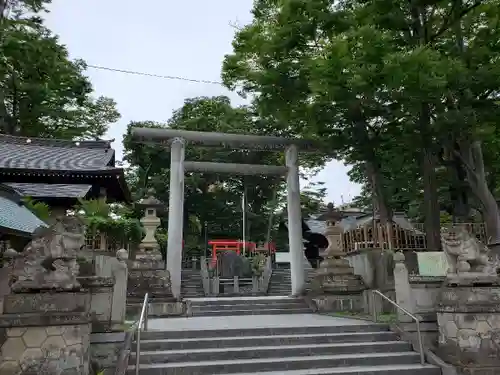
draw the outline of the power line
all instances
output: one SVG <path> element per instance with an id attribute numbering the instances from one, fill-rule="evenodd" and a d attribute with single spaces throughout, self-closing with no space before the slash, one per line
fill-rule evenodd
<path id="1" fill-rule="evenodd" d="M 223 85 L 222 82 L 207 80 L 195 79 L 185 77 L 177 76 L 161 75 L 143 72 L 128 70 L 113 68 L 106 67 L 94 65 L 87 65 L 87 67 L 99 70 L 109 71 L 128 74 L 144 76 L 172 80 L 178 80 L 199 83 L 217 85 Z"/>

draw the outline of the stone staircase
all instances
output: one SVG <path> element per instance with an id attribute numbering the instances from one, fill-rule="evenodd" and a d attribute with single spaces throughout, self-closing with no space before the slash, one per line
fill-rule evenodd
<path id="1" fill-rule="evenodd" d="M 141 333 L 140 375 L 212 375 L 219 374 L 248 375 L 253 374 L 272 375 L 441 375 L 441 370 L 433 365 L 420 365 L 418 353 L 413 351 L 408 343 L 399 341 L 397 336 L 388 330 L 387 326 L 375 324 L 339 325 L 255 328 L 161 331 L 150 331 Z M 135 353 L 131 353 L 127 375 L 135 375 Z"/>
<path id="2" fill-rule="evenodd" d="M 287 296 L 291 295 L 291 276 L 290 272 L 291 272 L 289 268 L 282 269 L 273 269 L 268 289 L 268 296 Z"/>
<path id="3" fill-rule="evenodd" d="M 290 298 L 249 297 L 237 298 L 229 298 L 218 298 L 192 299 L 191 301 L 193 316 L 223 316 L 246 315 L 265 315 L 288 314 L 299 314 L 312 312 L 308 305 L 302 299 Z"/>
<path id="4" fill-rule="evenodd" d="M 181 276 L 181 293 L 184 298 L 188 298 L 205 297 L 201 275 L 199 270 L 187 269 L 182 269 Z"/>

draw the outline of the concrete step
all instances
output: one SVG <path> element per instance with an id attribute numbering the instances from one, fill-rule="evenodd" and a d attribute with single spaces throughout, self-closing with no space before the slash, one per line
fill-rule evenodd
<path id="1" fill-rule="evenodd" d="M 204 305 L 192 305 L 194 310 L 201 311 L 207 311 L 216 309 L 221 311 L 246 310 L 253 310 L 276 309 L 289 309 L 304 308 L 309 309 L 306 303 L 302 301 L 294 301 L 292 302 L 286 302 L 269 304 L 265 303 L 245 304 L 220 304 L 214 305 L 210 304 Z"/>
<path id="2" fill-rule="evenodd" d="M 266 346 L 310 344 L 345 343 L 397 341 L 397 336 L 394 332 L 384 331 L 382 332 L 365 332 L 343 333 L 323 333 L 295 335 L 272 335 L 252 336 L 218 337 L 175 339 L 141 340 L 141 349 L 145 351 L 168 350 L 207 349 L 210 348 L 230 348 L 244 346 L 253 346 L 257 347 Z"/>
<path id="3" fill-rule="evenodd" d="M 265 304 L 269 305 L 287 303 L 295 303 L 298 301 L 303 303 L 303 300 L 299 298 L 272 298 L 264 297 L 254 298 L 250 297 L 244 298 L 232 298 L 223 297 L 219 298 L 207 298 L 193 299 L 191 302 L 193 306 L 205 305 L 209 304 L 213 306 L 222 305 L 244 305 Z"/>
<path id="4" fill-rule="evenodd" d="M 140 362 L 145 364 L 162 363 L 210 361 L 239 360 L 292 357 L 351 354 L 360 353 L 360 354 L 373 353 L 398 352 L 406 352 L 411 350 L 411 346 L 407 343 L 399 341 L 388 341 L 384 342 L 354 343 L 334 343 L 320 344 L 264 346 L 256 348 L 251 346 L 227 348 L 194 349 L 182 350 L 146 351 L 141 352 Z M 135 353 L 131 355 L 130 364 L 135 364 Z"/>
<path id="5" fill-rule="evenodd" d="M 388 332 L 388 325 L 384 324 L 365 324 L 361 326 L 355 325 L 310 326 L 304 327 L 274 327 L 252 328 L 230 329 L 220 329 L 169 331 L 147 331 L 141 333 L 141 340 L 160 340 L 212 338 L 221 338 L 242 337 L 240 338 L 259 336 L 294 335 L 321 334 L 342 334 L 359 333 L 360 331 L 369 333 Z"/>
<path id="6" fill-rule="evenodd" d="M 373 367 L 357 366 L 348 367 L 326 368 L 299 370 L 284 370 L 268 372 L 260 372 L 259 375 L 441 375 L 441 370 L 431 365 L 409 364 L 405 365 L 389 365 Z M 244 373 L 240 373 L 236 374 L 227 374 L 230 375 L 254 375 L 256 374 Z"/>
<path id="7" fill-rule="evenodd" d="M 296 357 L 249 359 L 225 360 L 194 362 L 183 362 L 167 363 L 145 364 L 141 363 L 140 370 L 140 375 L 206 375 L 240 373 L 244 372 L 257 373 L 265 371 L 296 370 L 332 367 L 364 366 L 369 367 L 384 365 L 388 363 L 395 365 L 417 364 L 419 361 L 419 355 L 414 352 L 398 352 L 394 353 L 366 353 L 361 356 L 357 353 L 353 354 L 301 356 Z M 127 373 L 133 375 L 135 366 L 131 365 Z"/>
<path id="8" fill-rule="evenodd" d="M 213 310 L 203 310 L 203 311 L 192 309 L 193 313 L 193 316 L 226 316 L 259 315 L 267 315 L 290 314 L 304 314 L 311 313 L 311 309 L 307 307 L 303 308 L 280 308 L 272 309 L 274 308 L 258 309 L 249 309 L 239 310 L 235 309 L 231 310 L 221 310 L 217 309 Z"/>

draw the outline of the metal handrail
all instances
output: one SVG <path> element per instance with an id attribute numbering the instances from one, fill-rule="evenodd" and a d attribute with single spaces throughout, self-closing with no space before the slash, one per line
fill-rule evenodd
<path id="1" fill-rule="evenodd" d="M 136 366 L 135 371 L 136 375 L 139 375 L 140 367 L 140 350 L 141 328 L 144 323 L 144 330 L 147 331 L 148 329 L 149 302 L 149 297 L 147 292 L 144 297 L 143 303 L 142 305 L 141 312 L 137 327 L 136 338 Z"/>
<path id="2" fill-rule="evenodd" d="M 420 318 L 417 317 L 395 302 L 378 290 L 372 290 L 373 295 L 378 295 L 387 301 L 414 320 L 416 323 L 416 327 L 418 338 L 418 347 L 420 356 L 420 360 L 421 364 L 425 364 L 425 357 L 423 347 L 422 337 L 420 327 Z M 377 322 L 377 310 L 376 306 L 375 301 L 373 301 L 372 308 L 372 315 L 374 322 Z"/>

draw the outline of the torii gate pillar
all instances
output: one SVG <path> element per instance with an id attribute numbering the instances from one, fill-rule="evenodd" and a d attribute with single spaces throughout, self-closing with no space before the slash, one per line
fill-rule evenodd
<path id="1" fill-rule="evenodd" d="M 181 138 L 174 138 L 171 144 L 170 184 L 169 201 L 168 226 L 168 237 L 166 263 L 166 267 L 170 274 L 172 294 L 176 298 L 181 298 L 181 273 L 182 255 L 183 233 L 184 186 L 184 175 L 185 141 Z"/>
<path id="2" fill-rule="evenodd" d="M 303 292 L 305 285 L 305 279 L 303 259 L 304 255 L 303 250 L 304 250 L 302 234 L 302 221 L 300 201 L 299 169 L 298 164 L 298 151 L 295 145 L 287 147 L 285 155 L 286 161 L 286 165 L 288 169 L 287 176 L 287 206 L 290 261 L 292 288 L 292 295 L 297 296 Z"/>

